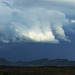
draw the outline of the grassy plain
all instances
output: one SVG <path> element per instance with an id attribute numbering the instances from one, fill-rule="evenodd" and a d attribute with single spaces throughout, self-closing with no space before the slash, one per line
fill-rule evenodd
<path id="1" fill-rule="evenodd" d="M 21 68 L 17 67 L 19 68 L 15 67 L 8 67 L 6 68 L 1 68 L 0 71 L 0 75 L 75 75 L 75 67 L 31 67 L 27 68 L 29 67 L 23 68 L 19 67 Z"/>

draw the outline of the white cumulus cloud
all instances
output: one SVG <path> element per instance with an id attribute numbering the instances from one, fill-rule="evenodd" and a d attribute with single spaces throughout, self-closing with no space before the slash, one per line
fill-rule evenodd
<path id="1" fill-rule="evenodd" d="M 65 33 L 64 27 L 68 25 L 67 24 L 69 23 L 69 21 L 66 17 L 65 14 L 58 10 L 47 9 L 43 7 L 23 7 L 23 6 L 19 8 L 23 8 L 22 9 L 18 9 L 18 8 L 14 6 L 16 5 L 17 7 L 18 0 L 14 0 L 10 1 L 8 0 L 6 1 L 1 1 L 0 6 L 0 41 L 5 42 L 3 43 L 7 43 L 11 41 L 16 42 L 21 42 L 19 41 L 28 42 L 42 42 L 57 43 L 61 40 L 68 41 L 67 37 Z M 29 2 L 26 0 L 25 1 L 25 2 Z M 24 0 L 22 0 L 22 4 L 23 2 Z M 34 3 L 34 0 L 33 1 Z"/>

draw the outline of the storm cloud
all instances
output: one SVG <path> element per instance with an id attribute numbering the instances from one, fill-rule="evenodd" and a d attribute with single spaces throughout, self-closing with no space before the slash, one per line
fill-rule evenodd
<path id="1" fill-rule="evenodd" d="M 5 0 L 1 0 L 0 3 L 0 41 L 5 43 L 12 42 L 10 41 L 15 42 L 42 42 L 55 43 L 59 43 L 60 40 L 69 41 L 68 37 L 64 28 L 69 29 L 68 27 L 71 27 L 69 26 L 71 22 L 70 19 L 74 19 L 69 16 L 71 15 L 73 16 L 75 14 L 71 14 L 74 13 L 75 11 L 74 9 L 74 3 L 69 3 L 71 2 L 67 3 L 69 2 L 54 0 L 56 1 L 48 0 L 19 0 L 21 1 L 15 0 L 10 0 L 12 1 L 8 0 L 7 1 Z M 74 11 L 74 12 L 68 13 L 67 15 L 68 10 L 69 12 L 70 10 Z M 68 6 L 73 9 L 71 9 L 68 8 L 67 12 L 66 10 Z M 67 6 L 65 9 L 65 5 Z M 61 4 L 64 3 L 64 5 Z M 62 9 L 59 8 L 62 7 Z"/>

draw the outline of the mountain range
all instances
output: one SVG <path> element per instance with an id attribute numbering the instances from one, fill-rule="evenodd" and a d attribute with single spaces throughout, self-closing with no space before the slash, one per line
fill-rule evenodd
<path id="1" fill-rule="evenodd" d="M 50 60 L 46 58 L 42 59 L 29 62 L 20 61 L 14 62 L 9 61 L 3 58 L 0 58 L 0 65 L 9 66 L 23 67 L 32 67 L 45 66 L 53 66 L 62 67 L 71 66 L 75 66 L 75 61 L 70 61 L 66 59 L 58 59 Z"/>

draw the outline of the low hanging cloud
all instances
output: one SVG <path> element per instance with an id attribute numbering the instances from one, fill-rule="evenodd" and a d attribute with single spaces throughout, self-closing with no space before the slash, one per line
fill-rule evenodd
<path id="1" fill-rule="evenodd" d="M 15 0 L 10 1 L 8 0 L 6 1 L 1 1 L 0 6 L 0 41 L 5 43 L 12 42 L 10 41 L 15 42 L 45 42 L 54 43 L 58 43 L 60 40 L 69 41 L 67 38 L 67 34 L 66 36 L 64 28 L 65 27 L 69 24 L 69 20 L 66 18 L 65 14 L 58 10 L 47 9 L 43 7 L 30 7 L 32 8 L 28 7 L 28 8 L 26 7 L 22 8 L 24 7 L 19 7 L 23 9 L 20 9 L 16 7 L 15 7 L 17 0 L 13 1 Z"/>

